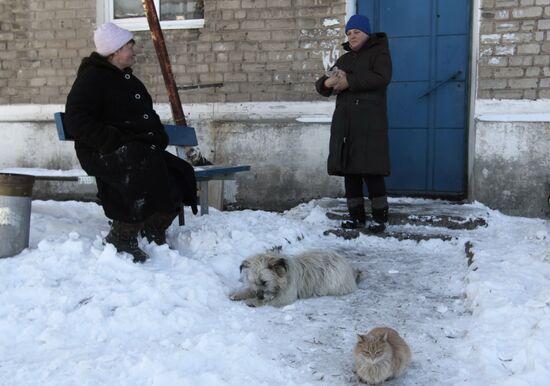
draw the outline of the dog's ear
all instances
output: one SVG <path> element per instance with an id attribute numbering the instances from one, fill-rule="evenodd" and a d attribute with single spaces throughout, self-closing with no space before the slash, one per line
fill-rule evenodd
<path id="1" fill-rule="evenodd" d="M 240 269 L 241 274 L 243 270 L 244 269 L 249 268 L 251 264 L 250 261 L 246 260 L 244 260 L 241 262 Z"/>
<path id="2" fill-rule="evenodd" d="M 271 258 L 268 264 L 268 268 L 273 271 L 277 273 L 278 276 L 283 277 L 286 273 L 288 270 L 288 264 L 285 258 Z"/>

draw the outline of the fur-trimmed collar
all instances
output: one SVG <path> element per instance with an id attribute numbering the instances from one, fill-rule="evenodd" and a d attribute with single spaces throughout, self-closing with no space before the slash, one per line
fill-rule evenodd
<path id="1" fill-rule="evenodd" d="M 77 74 L 80 74 L 87 69 L 91 67 L 101 67 L 111 69 L 115 71 L 121 71 L 119 68 L 110 63 L 106 57 L 101 55 L 96 52 L 92 52 L 88 57 L 83 58 L 78 70 Z M 132 74 L 132 68 L 128 67 L 121 72 L 128 73 Z"/>

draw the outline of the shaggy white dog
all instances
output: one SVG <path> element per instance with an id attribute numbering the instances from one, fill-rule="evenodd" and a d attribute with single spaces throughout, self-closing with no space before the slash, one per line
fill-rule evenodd
<path id="1" fill-rule="evenodd" d="M 245 287 L 233 293 L 230 298 L 234 300 L 244 300 L 247 305 L 255 307 L 267 304 L 278 307 L 290 304 L 297 299 L 329 295 L 342 295 L 350 293 L 357 289 L 357 284 L 360 278 L 360 271 L 354 269 L 344 257 L 334 252 L 326 251 L 310 251 L 294 257 L 287 257 L 275 252 L 269 252 L 257 255 L 243 261 L 240 268 Z"/>

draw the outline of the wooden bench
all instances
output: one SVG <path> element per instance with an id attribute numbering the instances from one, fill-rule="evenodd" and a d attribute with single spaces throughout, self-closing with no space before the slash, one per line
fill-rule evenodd
<path id="1" fill-rule="evenodd" d="M 208 214 L 208 181 L 215 180 L 230 180 L 235 179 L 235 174 L 244 171 L 249 171 L 251 167 L 248 165 L 210 165 L 206 166 L 198 166 L 194 167 L 196 179 L 199 185 L 199 195 L 200 215 Z M 172 125 L 163 125 L 169 137 L 169 145 L 176 146 L 176 152 L 179 157 L 183 158 L 184 153 L 183 146 L 195 146 L 198 144 L 195 129 L 191 127 Z M 74 181 L 86 184 L 95 183 L 95 178 L 92 176 L 88 176 L 82 169 L 81 173 L 71 173 L 70 175 L 48 174 L 39 174 L 35 175 L 35 180 L 66 181 Z M 72 141 L 74 140 L 65 129 L 63 118 L 64 113 L 57 111 L 54 115 L 58 136 L 61 141 Z M 180 225 L 184 224 L 183 209 L 180 218 Z"/>

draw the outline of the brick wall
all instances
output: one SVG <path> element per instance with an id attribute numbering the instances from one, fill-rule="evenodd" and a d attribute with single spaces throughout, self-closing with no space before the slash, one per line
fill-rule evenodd
<path id="1" fill-rule="evenodd" d="M 220 82 L 224 84 L 223 88 L 181 91 L 183 103 L 213 102 L 319 100 L 311 84 L 323 70 L 323 62 L 338 55 L 339 43 L 343 41 L 342 25 L 345 11 L 345 0 L 211 0 L 205 2 L 205 27 L 200 29 L 164 31 L 177 85 Z M 92 34 L 96 20 L 96 0 L 0 0 L 0 104 L 33 103 L 63 103 L 81 59 L 93 50 Z M 550 98 L 550 0 L 481 0 L 480 50 L 478 98 L 529 99 Z M 136 73 L 147 85 L 156 101 L 164 103 L 167 99 L 157 61 L 148 32 L 137 32 L 138 62 L 135 67 Z"/>
<path id="2" fill-rule="evenodd" d="M 550 98 L 550 0 L 481 0 L 480 52 L 478 98 L 515 99 L 529 99 Z"/>
<path id="3" fill-rule="evenodd" d="M 14 40 L 13 26 L 15 17 L 12 11 L 15 0 L 2 0 L 0 3 L 0 91 L 0 103 L 7 103 L 10 92 L 8 88 L 8 80 L 14 75 L 14 66 L 10 64 L 15 60 L 15 53 L 8 52 L 8 42 Z"/>
<path id="4" fill-rule="evenodd" d="M 0 93 L 0 104 L 33 103 L 61 103 L 74 77 L 75 69 L 83 55 L 89 52 L 90 42 L 89 36 L 95 19 L 95 5 L 94 1 L 75 0 L 8 0 L 1 3 L 0 48 L 6 48 L 0 50 L 0 83 L 2 87 Z"/>
<path id="5" fill-rule="evenodd" d="M 345 15 L 345 0 L 211 0 L 205 2 L 205 28 L 198 29 L 165 31 L 165 39 L 178 85 L 221 82 L 224 87 L 180 92 L 182 103 L 207 102 L 286 101 L 320 100 L 314 89 L 313 82 L 324 70 L 323 62 L 338 55 L 339 44 L 344 40 L 342 27 Z M 93 50 L 92 35 L 96 20 L 96 0 L 0 0 L 0 104 L 33 103 L 40 104 L 63 103 L 73 81 L 81 59 Z M 157 102 L 167 102 L 167 97 L 149 32 L 136 32 L 138 62 L 134 68 Z"/>

